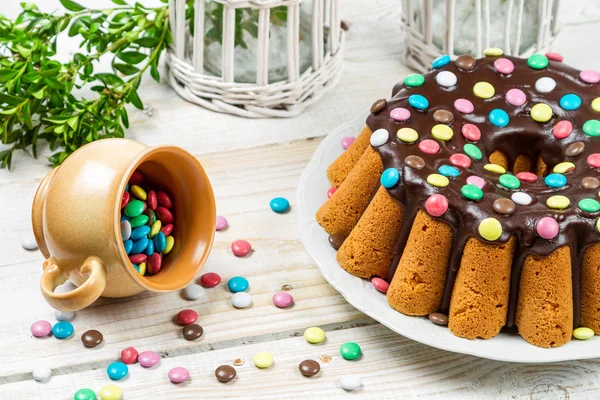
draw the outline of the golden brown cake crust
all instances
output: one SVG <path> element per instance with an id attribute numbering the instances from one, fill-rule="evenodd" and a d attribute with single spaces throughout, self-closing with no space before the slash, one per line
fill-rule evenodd
<path id="1" fill-rule="evenodd" d="M 365 126 L 362 131 L 350 147 L 343 152 L 341 156 L 336 159 L 327 169 L 327 175 L 332 186 L 338 188 L 343 182 L 361 157 L 365 150 L 369 145 L 370 137 L 372 133 L 371 129 L 367 126 Z"/>
<path id="2" fill-rule="evenodd" d="M 592 329 L 596 334 L 600 334 L 600 243 L 589 247 L 586 251 L 582 262 L 581 279 L 581 325 Z"/>

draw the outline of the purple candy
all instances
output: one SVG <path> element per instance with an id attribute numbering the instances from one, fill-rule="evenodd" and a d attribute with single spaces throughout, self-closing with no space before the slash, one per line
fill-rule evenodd
<path id="1" fill-rule="evenodd" d="M 228 226 L 228 222 L 226 218 L 222 216 L 217 216 L 216 221 L 216 230 L 219 231 L 226 229 Z"/>
<path id="2" fill-rule="evenodd" d="M 52 331 L 52 326 L 48 321 L 42 320 L 38 320 L 40 321 L 37 321 L 32 324 L 30 329 L 32 334 L 36 337 L 44 337 L 50 335 Z"/>
<path id="3" fill-rule="evenodd" d="M 168 376 L 171 382 L 176 383 L 181 383 L 189 379 L 190 375 L 189 371 L 185 368 L 181 367 L 178 367 L 171 369 L 168 374 Z"/>
<path id="4" fill-rule="evenodd" d="M 290 307 L 293 303 L 294 302 L 293 298 L 290 294 L 286 292 L 281 291 L 276 293 L 273 296 L 273 304 L 279 308 L 285 308 Z"/>
<path id="5" fill-rule="evenodd" d="M 145 351 L 138 355 L 138 361 L 141 366 L 147 368 L 155 366 L 159 361 L 160 359 L 159 355 L 155 352 L 151 351 Z"/>

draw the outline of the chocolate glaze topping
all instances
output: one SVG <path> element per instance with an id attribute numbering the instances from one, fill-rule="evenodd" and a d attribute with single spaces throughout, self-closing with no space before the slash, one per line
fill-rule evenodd
<path id="1" fill-rule="evenodd" d="M 513 234 L 519 240 L 513 263 L 507 326 L 514 326 L 522 265 L 527 255 L 545 256 L 565 245 L 570 246 L 574 305 L 574 325 L 578 327 L 580 316 L 580 264 L 586 247 L 600 241 L 596 223 L 600 212 L 584 212 L 577 204 L 583 198 L 598 199 L 597 188 L 590 184 L 590 178 L 598 177 L 599 170 L 588 165 L 587 158 L 591 153 L 600 153 L 600 137 L 592 137 L 583 132 L 584 122 L 600 119 L 600 114 L 592 109 L 592 101 L 600 95 L 600 85 L 586 83 L 580 79 L 580 71 L 556 61 L 550 61 L 547 67 L 539 70 L 531 68 L 525 59 L 503 56 L 514 63 L 514 72 L 504 75 L 495 69 L 494 63 L 499 57 L 484 57 L 473 64 L 470 59 L 462 58 L 460 63 L 452 62 L 425 75 L 425 83 L 416 88 L 400 84 L 394 87 L 393 96 L 382 109 L 380 101 L 366 121 L 373 131 L 386 128 L 391 138 L 383 145 L 375 148 L 382 158 L 384 169 L 397 168 L 402 179 L 388 191 L 404 208 L 403 228 L 396 246 L 394 259 L 389 276 L 391 280 L 407 240 L 414 217 L 419 209 L 425 209 L 426 198 L 438 192 L 448 198 L 449 208 L 444 214 L 436 218 L 449 224 L 453 230 L 453 248 L 440 312 L 447 313 L 454 283 L 466 242 L 471 236 L 487 242 L 478 232 L 479 223 L 486 218 L 495 218 L 502 224 L 502 234 L 494 243 L 505 243 Z M 533 182 L 521 181 L 518 189 L 510 190 L 499 183 L 500 174 L 488 171 L 482 167 L 489 162 L 489 155 L 500 149 L 507 157 L 511 169 L 519 155 L 527 155 L 534 165 L 539 155 L 547 165 L 549 174 L 555 165 L 566 161 L 575 164 L 575 169 L 564 173 L 567 184 L 557 188 L 547 186 L 542 176 Z M 476 145 L 484 155 L 480 161 L 471 158 L 471 166 L 467 168 L 455 166 L 461 173 L 456 177 L 448 177 L 451 183 L 444 187 L 433 186 L 426 181 L 429 174 L 438 174 L 438 168 L 443 165 L 454 166 L 448 159 L 455 153 L 464 153 L 463 146 L 468 143 Z M 466 199 L 460 191 L 472 174 L 484 178 L 483 197 L 477 201 Z M 441 109 L 452 114 L 454 118 L 446 123 L 453 131 L 452 139 L 446 141 L 434 138 L 430 130 L 438 123 Z M 559 234 L 552 239 L 544 239 L 536 232 L 536 224 L 542 217 L 551 217 L 559 223 Z M 554 115 L 545 123 L 535 121 L 530 114 L 532 107 L 539 103 L 549 104 Z M 486 99 L 477 97 L 472 90 L 477 82 L 488 82 L 495 88 L 495 95 Z M 573 132 L 567 138 L 557 139 L 553 133 L 554 125 L 561 120 L 571 121 Z M 570 111 L 561 108 L 560 99 L 567 94 L 577 94 L 583 102 L 578 109 Z M 490 123 L 489 115 L 494 108 L 504 110 L 511 120 L 504 128 Z M 519 107 L 506 101 L 506 92 L 516 87 L 526 94 L 527 101 Z M 562 210 L 550 209 L 545 200 L 554 195 L 564 195 L 570 200 L 570 205 Z M 534 200 L 528 205 L 516 204 L 513 210 L 507 200 L 516 191 L 526 192 Z M 417 130 L 418 140 L 412 143 L 401 142 L 395 133 L 404 126 Z M 476 125 L 481 130 L 481 138 L 474 142 L 466 139 L 461 132 L 462 126 L 467 123 Z M 539 93 L 534 84 L 541 77 L 550 77 L 556 81 L 556 87 L 548 93 Z M 442 71 L 451 71 L 458 79 L 454 86 L 446 87 L 437 83 L 436 76 Z M 440 150 L 435 154 L 427 154 L 419 149 L 418 142 L 429 138 L 440 144 Z M 430 104 L 421 111 L 409 105 L 408 98 L 415 93 L 424 96 Z M 412 115 L 405 121 L 396 121 L 390 117 L 390 112 L 397 107 L 407 108 Z M 454 101 L 460 98 L 472 101 L 474 112 L 463 113 L 454 108 Z M 509 208 L 511 213 L 498 213 Z"/>

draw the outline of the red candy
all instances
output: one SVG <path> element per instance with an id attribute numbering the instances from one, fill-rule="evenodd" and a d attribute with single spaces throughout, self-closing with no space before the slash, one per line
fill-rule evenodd
<path id="1" fill-rule="evenodd" d="M 177 314 L 177 322 L 182 325 L 187 325 L 192 324 L 196 322 L 198 318 L 198 314 L 194 311 L 189 309 L 184 309 Z"/>
<path id="2" fill-rule="evenodd" d="M 147 271 L 151 274 L 155 274 L 159 272 L 161 268 L 162 264 L 162 255 L 159 253 L 154 252 L 151 256 L 148 257 L 147 262 Z"/>
<path id="3" fill-rule="evenodd" d="M 448 209 L 449 204 L 447 199 L 444 195 L 438 194 L 432 194 L 426 201 L 425 207 L 428 213 L 434 217 L 438 217 L 444 214 Z"/>
<path id="4" fill-rule="evenodd" d="M 332 195 L 336 192 L 337 188 L 333 187 L 331 188 L 327 191 L 327 198 L 331 198 Z"/>
<path id="5" fill-rule="evenodd" d="M 148 257 L 146 254 L 140 253 L 141 254 L 137 254 L 129 256 L 130 261 L 134 264 L 136 264 L 136 265 L 146 260 Z"/>
<path id="6" fill-rule="evenodd" d="M 142 173 L 136 170 L 131 176 L 129 180 L 129 185 L 134 185 L 141 186 L 144 180 L 144 177 Z"/>
<path id="7" fill-rule="evenodd" d="M 433 154 L 437 153 L 440 149 L 440 148 L 439 144 L 435 141 L 430 139 L 426 139 L 419 142 L 418 146 L 420 150 L 427 154 Z"/>
<path id="8" fill-rule="evenodd" d="M 163 224 L 169 224 L 173 223 L 173 215 L 167 208 L 163 207 L 157 207 L 155 211 L 158 218 L 159 219 L 160 219 Z"/>
<path id="9" fill-rule="evenodd" d="M 371 278 L 371 282 L 377 291 L 384 293 L 387 293 L 387 291 L 389 287 L 389 283 L 382 279 L 378 277 Z"/>
<path id="10" fill-rule="evenodd" d="M 130 193 L 128 192 L 124 192 L 123 194 L 121 206 L 122 209 L 129 203 L 130 199 Z"/>
<path id="11" fill-rule="evenodd" d="M 172 208 L 173 204 L 171 198 L 165 192 L 161 191 L 159 191 L 157 195 L 159 204 L 168 209 Z"/>
<path id="12" fill-rule="evenodd" d="M 594 154 L 590 154 L 587 159 L 587 163 L 592 167 L 596 168 L 600 168 L 600 153 L 592 153 Z"/>
<path id="13" fill-rule="evenodd" d="M 233 254 L 238 257 L 243 257 L 249 254 L 252 250 L 250 243 L 245 240 L 237 240 L 233 242 L 231 246 Z"/>
<path id="14" fill-rule="evenodd" d="M 453 165 L 464 168 L 469 168 L 471 165 L 471 161 L 469 157 L 463 154 L 458 153 L 454 153 L 449 159 L 450 161 Z"/>
<path id="15" fill-rule="evenodd" d="M 147 195 L 147 201 L 148 207 L 152 210 L 156 210 L 156 209 L 158 205 L 158 201 L 156 193 L 154 190 L 150 190 Z"/>
<path id="16" fill-rule="evenodd" d="M 466 124 L 462 127 L 461 131 L 464 137 L 469 140 L 472 141 L 478 141 L 481 137 L 481 133 L 479 129 L 476 125 L 470 124 Z"/>
<path id="17" fill-rule="evenodd" d="M 529 182 L 535 182 L 538 178 L 538 176 L 530 172 L 520 172 L 516 174 L 516 176 L 520 181 Z"/>
<path id="18" fill-rule="evenodd" d="M 121 351 L 121 360 L 124 364 L 128 364 L 128 365 L 136 363 L 139 355 L 137 350 L 133 347 L 129 347 Z"/>
<path id="19" fill-rule="evenodd" d="M 573 129 L 573 126 L 571 122 L 566 120 L 561 120 L 563 121 L 560 121 L 555 125 L 553 129 L 553 133 L 556 138 L 561 139 L 568 137 L 571 133 Z"/>
<path id="20" fill-rule="evenodd" d="M 174 228 L 174 225 L 172 224 L 167 224 L 160 230 L 164 235 L 168 237 L 172 232 Z"/>
<path id="21" fill-rule="evenodd" d="M 213 272 L 208 272 L 210 273 L 206 273 L 201 276 L 199 281 L 200 285 L 206 288 L 211 288 L 216 286 L 220 284 L 221 280 L 221 277 L 217 274 Z"/>
<path id="22" fill-rule="evenodd" d="M 544 55 L 550 60 L 561 62 L 565 59 L 564 58 L 561 54 L 554 52 L 549 52 Z"/>

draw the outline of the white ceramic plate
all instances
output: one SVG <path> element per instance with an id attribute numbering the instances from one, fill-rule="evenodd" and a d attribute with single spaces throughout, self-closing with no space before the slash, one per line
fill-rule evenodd
<path id="1" fill-rule="evenodd" d="M 357 136 L 362 129 L 368 113 L 364 112 L 355 119 L 340 126 L 327 136 L 316 151 L 312 159 L 302 174 L 297 193 L 297 204 L 301 238 L 306 248 L 317 264 L 324 278 L 354 307 L 398 333 L 413 340 L 444 350 L 502 361 L 532 363 L 541 363 L 600 357 L 600 336 L 586 341 L 573 340 L 561 347 L 553 349 L 544 349 L 533 346 L 515 334 L 503 333 L 489 340 L 469 340 L 456 337 L 445 327 L 436 326 L 425 317 L 410 317 L 395 311 L 388 305 L 385 295 L 377 291 L 369 281 L 353 276 L 342 269 L 336 261 L 336 252 L 328 242 L 328 235 L 316 221 L 315 214 L 319 208 L 327 199 L 326 193 L 330 186 L 325 170 L 343 151 L 341 141 L 344 136 Z"/>

